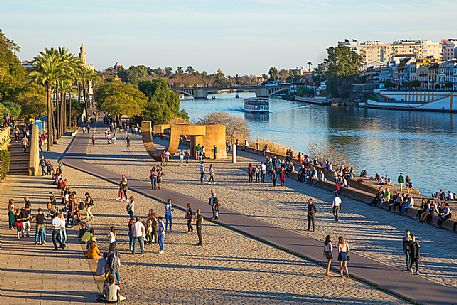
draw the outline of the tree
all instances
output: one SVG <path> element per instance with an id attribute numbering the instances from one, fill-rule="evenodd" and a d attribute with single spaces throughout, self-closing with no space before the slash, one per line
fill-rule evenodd
<path id="1" fill-rule="evenodd" d="M 358 79 L 362 61 L 362 57 L 347 47 L 339 44 L 337 47 L 331 47 L 327 49 L 327 57 L 319 68 L 323 70 L 327 83 L 327 89 L 333 96 L 338 97 L 347 98 L 351 92 L 352 84 Z"/>
<path id="2" fill-rule="evenodd" d="M 21 108 L 21 116 L 26 117 L 34 117 L 46 114 L 46 93 L 44 88 L 32 82 L 28 85 L 28 90 L 19 95 L 17 101 Z"/>
<path id="3" fill-rule="evenodd" d="M 159 79 L 161 80 L 145 81 L 139 83 L 139 90 L 145 94 L 148 98 L 147 106 L 143 116 L 143 120 L 150 120 L 154 124 L 160 124 L 167 123 L 174 118 L 188 118 L 187 113 L 180 109 L 180 103 L 178 94 L 171 90 L 164 79 Z"/>
<path id="4" fill-rule="evenodd" d="M 242 140 L 246 140 L 249 136 L 249 128 L 245 120 L 241 118 L 233 116 L 227 113 L 221 112 L 214 112 L 216 113 L 211 113 L 207 115 L 198 121 L 197 124 L 223 124 L 226 128 L 226 135 L 227 139 L 231 140 L 235 138 Z"/>
<path id="5" fill-rule="evenodd" d="M 126 71 L 127 81 L 133 84 L 138 84 L 139 81 L 144 80 L 148 78 L 148 69 L 147 67 L 143 65 L 138 65 L 140 66 L 130 66 Z"/>
<path id="6" fill-rule="evenodd" d="M 268 75 L 269 73 L 270 79 L 270 80 L 275 81 L 278 79 L 278 69 L 275 67 L 271 67 L 269 70 Z"/>
<path id="7" fill-rule="evenodd" d="M 196 71 L 192 66 L 188 66 L 186 69 L 186 73 L 188 74 L 192 74 L 196 73 Z"/>
<path id="8" fill-rule="evenodd" d="M 176 72 L 176 74 L 184 74 L 184 71 L 182 66 L 178 66 L 180 67 L 177 67 Z"/>
<path id="9" fill-rule="evenodd" d="M 172 67 L 166 67 L 165 66 L 164 71 L 166 77 L 171 77 L 173 73 L 172 71 L 173 71 Z"/>
<path id="10" fill-rule="evenodd" d="M 135 85 L 118 81 L 109 82 L 102 85 L 98 88 L 95 95 L 98 107 L 98 109 L 117 116 L 126 115 L 130 117 L 137 116 L 142 114 L 147 104 L 147 98 Z"/>

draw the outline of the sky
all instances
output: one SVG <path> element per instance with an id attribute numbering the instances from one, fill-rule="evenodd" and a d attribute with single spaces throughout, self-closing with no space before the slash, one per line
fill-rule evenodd
<path id="1" fill-rule="evenodd" d="M 272 65 L 281 68 L 307 67 L 307 61 L 317 64 L 325 58 L 326 48 L 346 39 L 391 41 L 401 39 L 426 39 L 438 41 L 444 38 L 457 38 L 457 0 L 276 0 L 76 0 L 0 0 L 0 29 L 21 47 L 20 60 L 30 60 L 46 47 L 64 46 L 76 54 L 83 41 L 86 49 L 88 63 L 94 64 L 97 70 L 102 70 L 118 62 L 125 67 L 143 64 L 150 67 L 181 66 L 186 67 L 190 65 L 200 71 L 215 72 L 219 67 L 227 74 L 265 74 Z"/>

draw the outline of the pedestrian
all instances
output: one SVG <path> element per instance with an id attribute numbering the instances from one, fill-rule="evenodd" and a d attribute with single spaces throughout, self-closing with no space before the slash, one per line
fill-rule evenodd
<path id="1" fill-rule="evenodd" d="M 128 224 L 128 231 L 129 243 L 129 247 L 130 251 L 133 251 L 133 238 L 134 240 L 133 233 L 133 224 L 135 223 L 135 219 L 134 218 L 130 218 Z"/>
<path id="2" fill-rule="evenodd" d="M 193 232 L 192 223 L 193 215 L 193 211 L 190 203 L 187 203 L 187 210 L 185 216 L 185 217 L 187 224 L 188 233 Z"/>
<path id="3" fill-rule="evenodd" d="M 413 269 L 413 263 L 415 264 L 416 270 L 415 274 L 418 275 L 420 274 L 419 271 L 418 267 L 420 254 L 420 246 L 418 242 L 416 241 L 416 237 L 413 233 L 411 236 L 411 240 L 409 243 L 410 261 L 411 259 L 409 268 L 412 274 L 414 274 Z"/>
<path id="4" fill-rule="evenodd" d="M 326 275 L 328 276 L 330 275 L 330 271 L 331 263 L 333 258 L 332 254 L 333 252 L 333 248 L 330 235 L 327 235 L 325 239 L 324 246 L 324 254 L 323 252 L 324 258 L 325 256 L 327 260 L 326 269 Z"/>
<path id="5" fill-rule="evenodd" d="M 95 134 L 94 132 L 91 136 L 92 147 L 93 146 L 95 146 L 95 142 L 96 138 L 95 139 Z"/>
<path id="6" fill-rule="evenodd" d="M 126 137 L 126 147 L 129 148 L 130 148 L 130 137 L 128 134 Z"/>
<path id="7" fill-rule="evenodd" d="M 144 246 L 145 228 L 143 224 L 137 216 L 136 219 L 135 223 L 133 223 L 132 227 L 133 239 L 132 254 L 135 254 L 136 250 L 136 244 L 139 243 L 140 245 L 141 254 L 145 253 L 144 252 Z"/>
<path id="8" fill-rule="evenodd" d="M 41 171 L 41 175 L 44 176 L 46 175 L 46 164 L 47 166 L 44 156 L 43 156 L 40 161 Z"/>
<path id="9" fill-rule="evenodd" d="M 159 254 L 165 253 L 164 252 L 164 244 L 165 232 L 165 228 L 162 217 L 159 217 L 158 220 L 158 236 L 159 250 Z"/>
<path id="10" fill-rule="evenodd" d="M 157 170 L 157 189 L 161 190 L 161 185 L 163 174 L 163 172 L 162 167 L 158 167 Z"/>
<path id="11" fill-rule="evenodd" d="M 116 230 L 114 226 L 111 226 L 110 231 L 108 234 L 108 237 L 110 241 L 110 247 L 111 245 L 111 244 L 115 244 L 116 242 Z"/>
<path id="12" fill-rule="evenodd" d="M 15 211 L 14 200 L 12 199 L 10 199 L 8 203 L 8 217 L 9 229 L 13 230 L 15 227 Z"/>
<path id="13" fill-rule="evenodd" d="M 86 192 L 85 195 L 85 202 L 84 202 L 86 213 L 86 217 L 89 221 L 90 220 L 94 219 L 94 217 L 92 213 L 91 212 L 92 207 L 94 206 L 94 202 L 92 198 L 89 193 L 90 192 Z"/>
<path id="14" fill-rule="evenodd" d="M 181 167 L 182 167 L 184 158 L 184 153 L 182 150 L 179 152 L 180 166 Z"/>
<path id="15" fill-rule="evenodd" d="M 27 137 L 25 135 L 22 139 L 21 143 L 22 143 L 23 148 L 23 152 L 26 153 L 27 148 L 29 145 L 29 141 Z"/>
<path id="16" fill-rule="evenodd" d="M 203 217 L 201 213 L 200 209 L 197 209 L 196 214 L 196 229 L 198 238 L 199 242 L 198 240 L 197 246 L 202 246 L 202 227 Z"/>
<path id="17" fill-rule="evenodd" d="M 252 163 L 249 163 L 248 168 L 248 180 L 249 182 L 253 182 L 254 170 L 253 165 L 252 167 Z"/>
<path id="18" fill-rule="evenodd" d="M 260 166 L 258 165 L 256 165 L 254 169 L 255 175 L 255 182 L 258 183 L 260 182 Z"/>
<path id="19" fill-rule="evenodd" d="M 65 219 L 63 213 L 59 213 L 58 217 L 60 222 L 60 233 L 62 244 L 62 249 L 65 249 L 66 245 L 67 237 L 66 228 L 66 224 Z"/>
<path id="20" fill-rule="evenodd" d="M 121 266 L 121 262 L 119 257 L 119 253 L 116 249 L 116 243 L 114 242 L 115 243 L 110 243 L 109 248 L 109 252 L 108 256 L 106 260 L 107 262 L 107 266 L 110 274 L 115 276 L 120 285 L 121 281 L 119 271 L 119 267 Z"/>
<path id="21" fill-rule="evenodd" d="M 340 271 L 341 277 L 344 277 L 344 270 L 349 278 L 349 275 L 347 263 L 349 259 L 349 247 L 348 243 L 344 240 L 344 238 L 340 236 L 339 238 L 338 245 L 338 260 L 340 263 Z"/>
<path id="22" fill-rule="evenodd" d="M 308 220 L 308 231 L 310 231 L 311 227 L 311 223 L 313 228 L 312 232 L 316 231 L 315 230 L 315 215 L 317 211 L 316 207 L 312 198 L 309 198 L 308 201 L 308 207 L 307 205 L 308 212 L 307 216 Z"/>
<path id="23" fill-rule="evenodd" d="M 151 187 L 153 190 L 157 189 L 157 174 L 156 167 L 152 167 L 150 171 L 150 175 Z"/>
<path id="24" fill-rule="evenodd" d="M 214 171 L 213 164 L 210 164 L 208 171 L 209 173 L 209 178 L 208 182 L 211 183 L 215 184 L 214 183 L 214 173 L 215 175 Z"/>
<path id="25" fill-rule="evenodd" d="M 17 208 L 15 212 L 15 221 L 14 225 L 16 228 L 18 241 L 21 237 L 24 237 L 24 232 L 23 228 L 24 224 L 23 223 L 24 219 L 23 218 L 23 214 L 22 209 Z"/>
<path id="26" fill-rule="evenodd" d="M 203 183 L 204 177 L 205 176 L 204 161 L 201 161 L 200 164 L 200 183 Z"/>
<path id="27" fill-rule="evenodd" d="M 45 223 L 44 225 L 45 218 L 45 214 L 43 213 L 41 208 L 39 208 L 38 207 L 37 214 L 34 218 L 36 222 L 35 241 L 35 245 L 40 244 L 38 245 L 46 244 L 46 240 Z"/>
<path id="28" fill-rule="evenodd" d="M 271 176 L 273 185 L 273 187 L 276 187 L 277 179 L 277 174 L 275 169 L 273 169 L 272 172 Z"/>
<path id="29" fill-rule="evenodd" d="M 406 270 L 409 271 L 410 271 L 411 261 L 410 250 L 411 234 L 409 229 L 406 229 L 405 236 L 404 236 L 402 241 L 403 247 L 403 251 L 405 255 L 406 259 Z"/>
<path id="30" fill-rule="evenodd" d="M 211 206 L 212 210 L 213 219 L 218 219 L 219 209 L 220 204 L 217 196 L 213 189 L 212 191 L 211 189 L 211 195 L 209 199 L 209 205 Z"/>
<path id="31" fill-rule="evenodd" d="M 285 171 L 286 170 L 282 169 L 280 175 L 279 180 L 280 178 L 280 185 L 283 186 L 285 185 Z"/>
<path id="32" fill-rule="evenodd" d="M 54 246 L 54 250 L 57 250 L 58 248 L 57 243 L 59 243 L 59 247 L 63 249 L 64 249 L 64 246 L 62 241 L 63 237 L 62 237 L 60 229 L 61 229 L 61 223 L 58 214 L 56 214 L 54 218 L 53 218 L 51 222 L 53 230 L 52 233 L 52 241 Z"/>
<path id="33" fill-rule="evenodd" d="M 135 206 L 134 197 L 132 196 L 131 195 L 127 203 L 126 208 L 128 215 L 129 213 L 130 218 L 134 218 L 134 214 Z"/>
<path id="34" fill-rule="evenodd" d="M 335 221 L 338 221 L 339 216 L 339 212 L 341 209 L 341 205 L 342 201 L 338 194 L 339 193 L 335 193 L 335 196 L 332 203 L 332 212 L 335 218 Z"/>
<path id="35" fill-rule="evenodd" d="M 158 243 L 158 220 L 155 214 L 152 210 L 150 210 L 151 228 L 151 242 L 156 243 Z"/>
<path id="36" fill-rule="evenodd" d="M 398 178 L 398 182 L 400 186 L 400 192 L 403 191 L 404 183 L 405 182 L 404 178 L 403 173 L 400 173 L 399 177 Z"/>
<path id="37" fill-rule="evenodd" d="M 267 168 L 266 164 L 265 163 L 261 163 L 261 182 L 264 183 L 265 183 L 265 179 Z"/>
<path id="38" fill-rule="evenodd" d="M 187 166 L 189 164 L 189 160 L 190 156 L 189 152 L 186 150 L 184 154 L 184 158 Z"/>
<path id="39" fill-rule="evenodd" d="M 126 177 L 124 176 L 126 175 L 122 175 L 121 180 L 119 184 L 118 199 L 117 197 L 118 202 L 120 200 L 122 201 L 127 200 L 127 196 L 128 182 Z"/>
<path id="40" fill-rule="evenodd" d="M 166 220 L 165 229 L 167 231 L 172 231 L 172 210 L 173 212 L 172 204 L 172 200 L 170 199 L 168 199 L 166 204 L 165 205 L 165 222 Z"/>

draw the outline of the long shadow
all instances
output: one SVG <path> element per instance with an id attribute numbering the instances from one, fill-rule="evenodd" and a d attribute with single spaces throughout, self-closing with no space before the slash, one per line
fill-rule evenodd
<path id="1" fill-rule="evenodd" d="M 61 290 L 57 291 L 49 290 L 31 290 L 9 289 L 1 288 L 4 295 L 10 297 L 8 298 L 16 299 L 44 301 L 54 302 L 85 303 L 94 302 L 97 298 L 98 294 L 94 292 L 86 291 L 81 291 Z M 9 295 L 8 292 L 14 293 L 13 295 Z M 22 295 L 17 295 L 18 291 L 20 294 L 22 291 Z M 32 294 L 38 294 L 36 295 L 30 295 Z"/>

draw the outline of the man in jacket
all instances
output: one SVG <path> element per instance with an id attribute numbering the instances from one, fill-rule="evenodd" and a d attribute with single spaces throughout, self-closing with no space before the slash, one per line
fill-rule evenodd
<path id="1" fill-rule="evenodd" d="M 312 229 L 313 233 L 315 230 L 315 220 L 314 218 L 317 211 L 317 210 L 312 198 L 309 198 L 308 201 L 308 216 L 307 214 L 308 222 L 308 231 L 310 231 L 311 225 L 312 222 L 313 231 Z"/>

